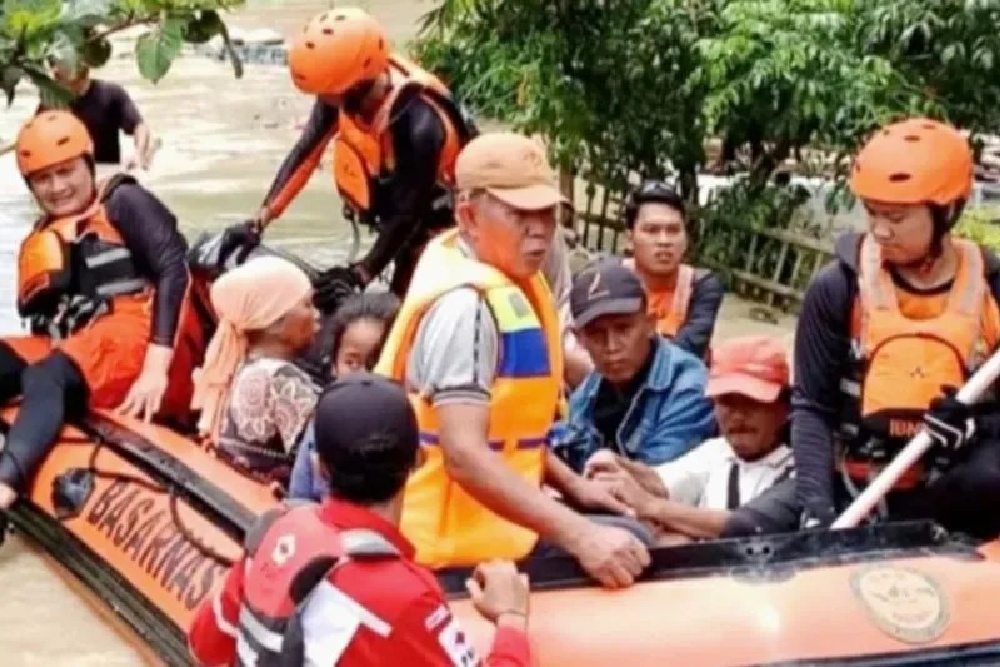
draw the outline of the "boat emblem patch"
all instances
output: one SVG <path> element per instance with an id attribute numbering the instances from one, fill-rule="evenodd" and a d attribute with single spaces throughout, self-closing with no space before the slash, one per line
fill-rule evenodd
<path id="1" fill-rule="evenodd" d="M 880 630 L 899 641 L 910 644 L 922 644 L 934 641 L 942 635 L 950 621 L 950 611 L 947 597 L 940 586 L 932 577 L 915 569 L 890 566 L 872 566 L 859 569 L 851 574 L 851 583 L 854 594 L 861 602 L 871 619 Z"/>

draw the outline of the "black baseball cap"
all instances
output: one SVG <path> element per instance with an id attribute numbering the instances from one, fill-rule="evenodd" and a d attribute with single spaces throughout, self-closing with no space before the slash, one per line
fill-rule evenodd
<path id="1" fill-rule="evenodd" d="M 316 451 L 325 463 L 349 474 L 353 467 L 361 464 L 360 458 L 369 459 L 363 466 L 368 469 L 372 464 L 381 467 L 377 462 L 370 460 L 372 452 L 362 452 L 374 438 L 378 437 L 393 451 L 381 451 L 376 457 L 386 459 L 382 462 L 388 469 L 398 465 L 412 467 L 419 447 L 419 432 L 416 415 L 405 390 L 399 383 L 385 377 L 367 372 L 354 372 L 340 377 L 326 387 L 317 404 L 315 411 L 315 437 Z"/>
<path id="2" fill-rule="evenodd" d="M 570 294 L 570 309 L 576 326 L 583 327 L 599 317 L 607 315 L 624 315 L 645 312 L 647 305 L 647 298 L 643 285 L 635 272 L 622 264 L 620 260 L 612 258 L 605 258 L 597 261 L 580 272 L 574 279 Z"/>

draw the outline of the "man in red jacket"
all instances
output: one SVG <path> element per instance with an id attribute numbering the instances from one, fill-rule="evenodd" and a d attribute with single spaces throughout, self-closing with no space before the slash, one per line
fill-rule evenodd
<path id="1" fill-rule="evenodd" d="M 329 483 L 330 496 L 320 505 L 303 504 L 269 512 L 247 536 L 245 557 L 231 569 L 222 588 L 198 610 L 188 636 L 194 658 L 203 665 L 311 664 L 350 667 L 396 665 L 411 667 L 474 666 L 519 667 L 531 664 L 527 636 L 528 580 L 508 562 L 492 562 L 479 567 L 467 584 L 475 608 L 498 627 L 491 652 L 482 663 L 449 610 L 443 592 L 433 574 L 412 562 L 414 548 L 398 531 L 404 485 L 410 472 L 421 463 L 417 420 L 404 390 L 389 379 L 357 372 L 337 380 L 326 389 L 317 406 L 315 421 L 316 447 Z"/>

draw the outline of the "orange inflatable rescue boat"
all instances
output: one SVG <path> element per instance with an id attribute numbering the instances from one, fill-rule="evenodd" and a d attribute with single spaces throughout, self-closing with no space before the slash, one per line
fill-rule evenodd
<path id="1" fill-rule="evenodd" d="M 926 523 L 900 523 L 832 532 L 822 531 L 709 542 L 658 549 L 643 580 L 628 591 L 605 591 L 588 581 L 572 559 L 554 558 L 524 564 L 532 579 L 531 638 L 540 667 L 659 667 L 666 664 L 698 667 L 758 665 L 999 665 L 1000 654 L 1000 543 L 976 544 Z M 196 608 L 221 584 L 225 568 L 239 556 L 243 533 L 258 515 L 279 502 L 272 488 L 241 475 L 190 440 L 162 427 L 141 424 L 109 414 L 94 414 L 82 425 L 67 427 L 32 485 L 29 502 L 19 503 L 11 519 L 139 633 L 164 664 L 190 665 L 184 634 Z M 456 569 L 439 575 L 457 614 L 484 650 L 493 632 L 464 599 L 464 572 Z M 12 408 L 2 413 L 5 425 L 13 415 Z"/>
<path id="2" fill-rule="evenodd" d="M 244 476 L 189 439 L 161 426 L 144 424 L 109 413 L 92 415 L 85 423 L 64 428 L 58 442 L 33 481 L 27 501 L 17 503 L 9 518 L 17 530 L 36 542 L 125 621 L 166 665 L 191 665 L 184 632 L 198 606 L 222 583 L 225 570 L 240 556 L 243 534 L 259 515 L 279 502 L 272 487 Z M 4 434 L 15 413 L 15 408 L 2 411 Z"/>
<path id="3" fill-rule="evenodd" d="M 571 558 L 554 558 L 523 563 L 532 580 L 530 634 L 538 667 L 733 667 L 751 665 L 1000 665 L 1000 542 L 980 544 L 946 533 L 932 524 L 919 522 L 703 542 L 654 550 L 651 565 L 639 583 L 625 591 L 604 591 L 588 579 Z M 190 438 L 162 426 L 144 424 L 109 413 L 93 413 L 83 422 L 66 427 L 32 483 L 29 496 L 9 514 L 17 529 L 35 541 L 133 629 L 163 664 L 177 667 L 191 664 L 184 635 L 197 607 L 221 585 L 226 568 L 239 557 L 244 533 L 261 514 L 281 501 L 274 487 L 243 475 Z M 467 571 L 451 570 L 438 575 L 463 625 L 484 652 L 493 632 L 464 599 Z M 17 409 L 0 410 L 0 432 L 5 433 Z"/>

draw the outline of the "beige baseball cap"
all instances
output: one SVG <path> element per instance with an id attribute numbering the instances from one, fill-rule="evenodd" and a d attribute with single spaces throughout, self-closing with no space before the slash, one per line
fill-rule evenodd
<path id="1" fill-rule="evenodd" d="M 455 169 L 456 188 L 460 191 L 485 190 L 498 199 L 517 209 L 533 211 L 569 204 L 568 200 L 559 192 L 555 173 L 549 163 L 543 146 L 537 140 L 512 132 L 485 133 L 470 141 L 463 149 L 457 159 Z"/>

